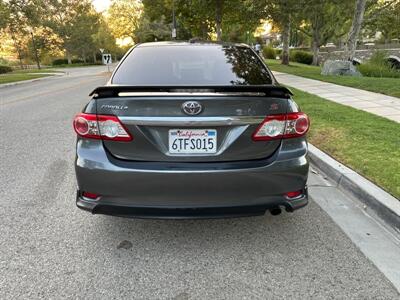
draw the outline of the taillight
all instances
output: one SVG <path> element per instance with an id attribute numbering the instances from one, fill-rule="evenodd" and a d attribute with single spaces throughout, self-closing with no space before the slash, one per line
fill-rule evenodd
<path id="1" fill-rule="evenodd" d="M 73 123 L 75 132 L 80 136 L 86 138 L 101 139 L 105 140 L 122 141 L 130 141 L 133 139 L 127 130 L 116 116 L 106 115 L 97 115 L 93 114 L 79 113 L 74 119 Z"/>
<path id="2" fill-rule="evenodd" d="M 273 115 L 267 116 L 253 134 L 252 137 L 254 141 L 263 141 L 275 139 L 289 138 L 298 137 L 302 136 L 308 131 L 310 122 L 308 116 L 304 113 L 298 112 L 296 113 L 289 113 L 285 115 Z"/>
<path id="3" fill-rule="evenodd" d="M 101 196 L 99 195 L 94 193 L 88 192 L 82 192 L 82 196 L 85 198 L 87 198 L 92 200 L 96 200 Z"/>

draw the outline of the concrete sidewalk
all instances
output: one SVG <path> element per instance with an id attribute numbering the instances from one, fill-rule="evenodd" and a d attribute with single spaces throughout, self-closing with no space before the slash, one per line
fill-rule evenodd
<path id="1" fill-rule="evenodd" d="M 335 102 L 372 113 L 376 115 L 381 116 L 394 121 L 400 123 L 400 98 L 393 97 L 381 94 L 358 89 L 334 84 L 306 78 L 294 75 L 274 71 L 273 73 L 278 81 L 280 83 L 321 97 Z"/>

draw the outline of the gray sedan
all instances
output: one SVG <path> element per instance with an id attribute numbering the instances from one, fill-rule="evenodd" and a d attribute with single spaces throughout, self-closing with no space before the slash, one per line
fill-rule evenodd
<path id="1" fill-rule="evenodd" d="M 92 99 L 75 118 L 73 123 L 77 136 L 76 158 L 75 165 L 78 186 L 77 199 L 78 207 L 96 214 L 150 218 L 193 218 L 260 215 L 270 210 L 272 214 L 279 214 L 284 207 L 288 213 L 305 206 L 308 202 L 307 185 L 308 168 L 306 134 L 309 128 L 309 119 L 296 105 L 289 90 L 279 85 L 263 61 L 250 47 L 240 44 L 229 44 L 192 42 L 163 42 L 141 44 L 134 47 L 126 54 L 112 75 L 107 85 L 96 88 L 92 93 Z"/>

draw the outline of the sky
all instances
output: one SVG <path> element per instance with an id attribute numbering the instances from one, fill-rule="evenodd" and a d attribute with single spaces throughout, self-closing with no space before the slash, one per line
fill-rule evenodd
<path id="1" fill-rule="evenodd" d="M 110 5 L 111 4 L 111 0 L 93 0 L 92 2 L 97 12 L 102 12 L 107 9 Z"/>

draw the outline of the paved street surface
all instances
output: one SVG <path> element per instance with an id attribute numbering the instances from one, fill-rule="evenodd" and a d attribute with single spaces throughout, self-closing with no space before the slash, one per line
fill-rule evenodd
<path id="1" fill-rule="evenodd" d="M 167 221 L 125 219 L 99 215 L 93 216 L 75 208 L 75 180 L 73 168 L 75 134 L 72 128 L 72 118 L 89 99 L 88 94 L 93 88 L 106 82 L 105 67 L 75 69 L 68 75 L 0 89 L 0 181 L 0 299 L 72 298 L 103 299 L 133 298 L 150 299 L 170 298 L 177 299 L 224 299 L 319 298 L 398 299 L 399 293 L 383 273 L 391 274 L 394 279 L 399 273 L 372 256 L 365 246 L 376 238 L 381 257 L 392 257 L 400 248 L 396 236 L 363 213 L 316 172 L 311 172 L 310 184 L 311 202 L 309 206 L 293 214 L 283 213 L 278 217 L 266 216 L 240 219 Z M 342 220 L 335 224 L 335 211 L 329 210 L 329 201 L 340 201 L 342 207 L 355 221 L 354 229 Z M 364 233 L 358 224 L 367 224 L 370 231 Z M 320 207 L 318 201 L 326 201 Z"/>
<path id="2" fill-rule="evenodd" d="M 349 106 L 375 114 L 400 123 L 400 99 L 395 97 L 358 89 L 306 78 L 290 74 L 278 72 L 273 72 L 279 82 L 283 84 L 321 97 L 341 104 Z"/>

